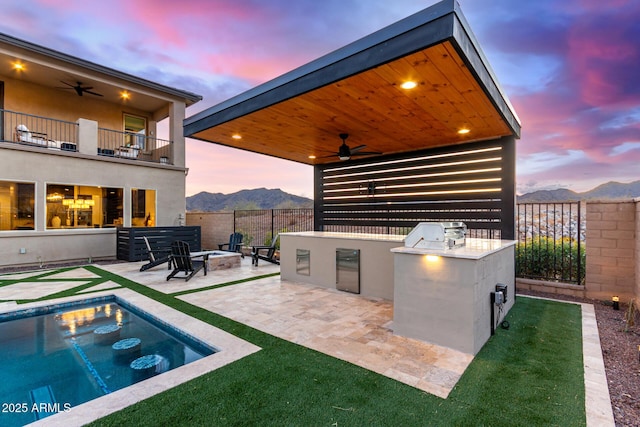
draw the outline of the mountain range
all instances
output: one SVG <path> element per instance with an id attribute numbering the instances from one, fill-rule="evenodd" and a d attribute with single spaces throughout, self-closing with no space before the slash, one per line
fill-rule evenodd
<path id="1" fill-rule="evenodd" d="M 517 203 L 524 203 L 554 202 L 573 201 L 602 200 L 612 200 L 631 199 L 640 197 L 640 180 L 629 183 L 621 183 L 612 181 L 600 185 L 591 190 L 580 193 L 567 189 L 562 188 L 554 190 L 541 190 L 517 196 Z"/>
<path id="2" fill-rule="evenodd" d="M 313 207 L 313 200 L 308 198 L 294 195 L 285 192 L 280 189 L 273 189 L 260 188 L 256 189 L 244 190 L 229 194 L 202 192 L 186 198 L 187 211 L 199 211 L 203 212 L 239 210 L 248 209 L 306 208 Z M 610 200 L 631 199 L 640 197 L 640 180 L 629 183 L 607 182 L 591 190 L 581 193 L 563 188 L 552 190 L 540 190 L 517 196 L 517 203 L 530 203 L 599 200 Z"/>
<path id="3" fill-rule="evenodd" d="M 243 190 L 229 194 L 202 192 L 186 198 L 186 205 L 187 211 L 197 211 L 204 212 L 255 209 L 300 208 L 307 207 L 313 207 L 313 200 L 308 198 L 293 195 L 285 192 L 280 189 L 273 189 L 259 188 L 257 189 Z"/>

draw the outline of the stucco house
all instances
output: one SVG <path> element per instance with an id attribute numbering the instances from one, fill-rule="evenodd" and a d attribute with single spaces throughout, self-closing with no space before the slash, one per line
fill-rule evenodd
<path id="1" fill-rule="evenodd" d="M 202 99 L 199 95 L 169 87 L 0 33 L 0 266 L 48 264 L 52 262 L 116 257 L 116 227 L 170 226 L 183 224 L 185 211 L 185 144 L 183 129 L 186 108 Z M 158 138 L 158 123 L 167 120 L 168 126 L 167 140 Z"/>

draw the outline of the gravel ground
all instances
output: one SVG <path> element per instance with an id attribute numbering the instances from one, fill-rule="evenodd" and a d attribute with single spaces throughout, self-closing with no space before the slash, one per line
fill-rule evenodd
<path id="1" fill-rule="evenodd" d="M 610 302 L 606 303 L 596 300 L 592 300 L 528 291 L 522 293 L 539 296 L 594 304 L 596 317 L 612 406 L 616 426 L 640 426 L 640 313 L 635 313 L 635 325 L 628 327 L 625 316 L 629 308 L 628 304 L 620 303 L 620 310 L 614 310 Z"/>

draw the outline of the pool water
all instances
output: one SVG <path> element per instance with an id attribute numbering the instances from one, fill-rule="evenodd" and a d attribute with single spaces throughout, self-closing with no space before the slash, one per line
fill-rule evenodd
<path id="1" fill-rule="evenodd" d="M 200 359 L 214 353 L 214 349 L 124 302 L 112 297 L 89 303 L 72 304 L 0 315 L 0 400 L 0 426 L 20 426 L 70 408 L 156 375 Z"/>

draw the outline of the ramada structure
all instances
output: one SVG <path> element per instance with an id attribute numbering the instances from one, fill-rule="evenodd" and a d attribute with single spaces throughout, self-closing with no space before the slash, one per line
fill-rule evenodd
<path id="1" fill-rule="evenodd" d="M 315 172 L 314 210 L 316 231 L 350 231 L 404 234 L 420 221 L 464 221 L 473 235 L 513 240 L 515 231 L 515 144 L 520 135 L 521 123 L 500 86 L 456 2 L 445 0 L 370 35 L 185 120 L 185 136 L 312 165 Z"/>
<path id="2" fill-rule="evenodd" d="M 185 120 L 185 136 L 303 163 L 314 166 L 314 231 L 302 233 L 280 233 L 280 278 L 394 301 L 393 332 L 476 355 L 515 302 L 515 144 L 520 134 L 520 124 L 455 1 L 445 0 L 364 38 Z M 463 248 L 451 249 L 417 245 L 428 237 L 418 237 L 416 245 L 407 247 L 407 235 L 419 222 L 464 223 L 471 237 Z"/>

